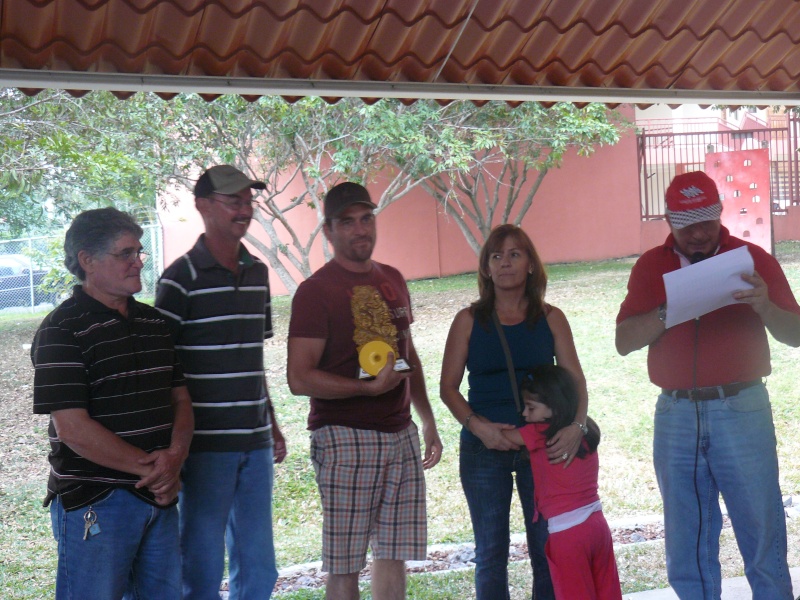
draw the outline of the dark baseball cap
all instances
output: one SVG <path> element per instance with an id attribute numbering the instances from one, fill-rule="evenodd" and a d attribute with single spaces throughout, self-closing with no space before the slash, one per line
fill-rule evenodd
<path id="1" fill-rule="evenodd" d="M 241 191 L 248 188 L 260 189 L 262 190 L 266 188 L 266 184 L 260 181 L 251 179 L 239 170 L 230 165 L 219 165 L 210 168 L 203 173 L 197 181 L 194 190 L 195 197 L 204 198 L 213 193 L 228 194 L 236 194 Z"/>
<path id="2" fill-rule="evenodd" d="M 351 182 L 344 182 L 335 186 L 328 191 L 324 199 L 324 213 L 325 219 L 331 219 L 335 218 L 351 205 L 356 204 L 364 204 L 374 209 L 378 208 L 372 201 L 369 193 L 366 188 L 359 184 Z"/>

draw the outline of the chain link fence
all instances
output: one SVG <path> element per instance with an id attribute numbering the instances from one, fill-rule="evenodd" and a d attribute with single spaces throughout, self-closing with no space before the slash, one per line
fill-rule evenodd
<path id="1" fill-rule="evenodd" d="M 30 311 L 51 308 L 70 294 L 71 288 L 76 282 L 63 266 L 63 233 L 59 236 L 43 236 L 9 240 L 0 240 L 0 312 Z M 149 256 L 141 273 L 142 290 L 136 297 L 145 301 L 154 298 L 157 281 L 163 269 L 162 231 L 160 225 L 143 225 L 144 234 L 141 239 L 144 250 Z"/>

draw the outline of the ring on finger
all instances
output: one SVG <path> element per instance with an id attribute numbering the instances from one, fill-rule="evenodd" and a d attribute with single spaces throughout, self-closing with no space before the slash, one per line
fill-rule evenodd
<path id="1" fill-rule="evenodd" d="M 562 454 L 561 458 L 566 461 L 569 457 L 569 453 L 566 452 Z"/>

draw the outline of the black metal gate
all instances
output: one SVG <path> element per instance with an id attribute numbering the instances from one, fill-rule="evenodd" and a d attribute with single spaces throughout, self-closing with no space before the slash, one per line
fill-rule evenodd
<path id="1" fill-rule="evenodd" d="M 639 159 L 641 216 L 643 220 L 664 219 L 664 196 L 670 181 L 678 173 L 704 169 L 706 153 L 759 148 L 769 148 L 770 164 L 770 196 L 773 213 L 784 213 L 787 206 L 800 204 L 800 116 L 794 113 L 780 115 L 771 115 L 768 127 L 754 129 L 738 130 L 722 127 L 718 130 L 676 132 L 668 122 L 661 126 L 641 128 L 637 136 L 637 143 Z"/>

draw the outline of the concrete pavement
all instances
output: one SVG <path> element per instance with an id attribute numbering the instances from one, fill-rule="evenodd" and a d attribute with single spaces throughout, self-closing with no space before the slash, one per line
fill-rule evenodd
<path id="1" fill-rule="evenodd" d="M 722 600 L 752 600 L 750 588 L 745 577 L 740 577 L 723 580 L 722 586 Z M 677 600 L 677 597 L 671 588 L 662 589 L 623 595 L 623 600 Z M 796 594 L 800 593 L 800 567 L 790 568 L 794 592 Z"/>

